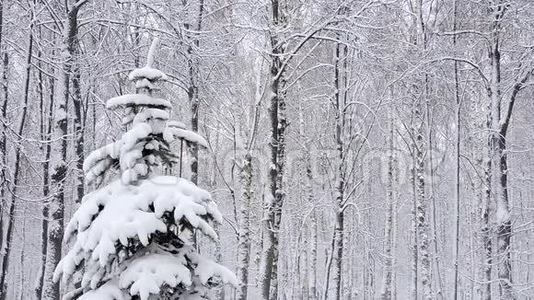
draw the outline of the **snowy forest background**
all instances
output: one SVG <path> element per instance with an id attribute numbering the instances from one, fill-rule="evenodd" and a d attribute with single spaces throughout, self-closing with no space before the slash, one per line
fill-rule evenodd
<path id="1" fill-rule="evenodd" d="M 85 194 L 98 188 L 95 184 L 84 184 L 83 161 L 90 152 L 122 136 L 121 115 L 105 109 L 107 99 L 136 90 L 127 77 L 134 68 L 145 66 L 148 48 L 156 36 L 162 41 L 153 63 L 169 77 L 161 92 L 172 104 L 172 118 L 183 122 L 206 138 L 208 147 L 184 152 L 182 175 L 210 192 L 225 219 L 218 228 L 219 242 L 198 238 L 198 249 L 233 270 L 239 279 L 238 287 L 217 288 L 211 299 L 526 299 L 534 298 L 534 171 L 534 3 L 530 0 L 199 0 L 78 0 L 4 0 L 0 1 L 0 102 L 1 206 L 0 299 L 56 299 L 42 289 L 58 287 L 52 280 L 53 270 L 70 245 L 62 244 L 63 229 Z"/>

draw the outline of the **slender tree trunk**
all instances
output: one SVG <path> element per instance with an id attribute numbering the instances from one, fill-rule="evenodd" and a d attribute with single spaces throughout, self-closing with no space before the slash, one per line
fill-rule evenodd
<path id="1" fill-rule="evenodd" d="M 298 256 L 297 259 L 299 263 L 299 267 L 297 270 L 299 277 L 297 289 L 298 295 L 297 299 L 305 300 L 309 299 L 309 279 L 308 281 L 309 276 L 308 271 L 309 273 L 308 264 L 309 266 L 308 259 L 307 251 L 309 248 L 309 240 L 305 238 L 302 242 L 302 247 L 299 246 L 299 250 L 297 253 Z"/>
<path id="2" fill-rule="evenodd" d="M 47 256 L 47 249 L 48 241 L 47 237 L 48 233 L 49 203 L 50 189 L 50 180 L 49 176 L 50 172 L 51 144 L 51 136 L 53 127 L 52 120 L 52 112 L 54 107 L 55 77 L 49 77 L 49 92 L 48 111 L 44 107 L 44 86 L 42 72 L 39 72 L 39 92 L 42 105 L 41 106 L 42 113 L 41 128 L 41 140 L 46 141 L 45 150 L 45 157 L 43 165 L 43 195 L 44 199 L 41 226 L 41 258 L 38 278 L 35 290 L 36 299 L 40 299 L 42 294 Z"/>
<path id="3" fill-rule="evenodd" d="M 394 249 L 395 239 L 394 232 L 395 220 L 394 222 L 396 207 L 396 200 L 394 196 L 394 184 L 395 180 L 394 167 L 395 162 L 394 153 L 394 130 L 393 121 L 390 121 L 390 132 L 388 136 L 389 151 L 388 156 L 388 174 L 386 190 L 387 196 L 387 205 L 385 231 L 385 249 L 384 253 L 386 261 L 385 262 L 383 278 L 383 284 L 380 299 L 385 300 L 393 300 L 393 280 L 395 248 Z"/>
<path id="4" fill-rule="evenodd" d="M 438 217 L 436 201 L 436 196 L 434 193 L 434 176 L 435 178 L 433 161 L 434 159 L 433 155 L 434 153 L 433 146 L 432 113 L 431 115 L 432 107 L 428 98 L 426 99 L 426 117 L 427 135 L 428 143 L 427 141 L 428 172 L 429 176 L 428 193 L 428 201 L 431 205 L 432 231 L 432 244 L 434 253 L 433 258 L 434 268 L 432 272 L 435 276 L 436 289 L 434 298 L 441 299 L 443 298 L 442 291 L 442 286 L 441 269 L 439 248 L 438 241 Z"/>
<path id="5" fill-rule="evenodd" d="M 67 62 L 68 66 L 69 78 L 72 82 L 72 94 L 71 94 L 75 117 L 74 120 L 74 127 L 77 181 L 76 184 L 77 195 L 76 202 L 81 203 L 81 200 L 84 194 L 84 182 L 83 163 L 85 158 L 84 153 L 84 136 L 83 103 L 81 91 L 81 76 L 79 64 L 79 57 L 80 53 L 78 35 L 78 18 L 79 6 L 73 6 L 69 11 L 67 15 L 68 19 L 68 25 L 66 41 L 66 47 L 68 54 Z"/>
<path id="6" fill-rule="evenodd" d="M 332 278 L 334 294 L 334 299 L 342 299 L 341 296 L 342 267 L 343 257 L 344 228 L 344 218 L 342 210 L 338 209 L 336 213 L 335 220 L 335 225 L 333 241 L 334 245 L 333 261 L 332 265 L 333 269 L 333 276 Z M 328 296 L 328 291 L 326 291 L 326 292 Z"/>
<path id="7" fill-rule="evenodd" d="M 429 245 L 429 229 L 427 217 L 427 201 L 425 189 L 425 160 L 423 134 L 423 123 L 422 123 L 415 127 L 416 163 L 416 188 L 417 192 L 416 211 L 416 220 L 418 236 L 419 255 L 421 263 L 421 282 L 423 290 L 423 295 L 424 299 L 432 299 L 431 276 Z M 416 104 L 415 113 L 418 119 L 423 118 L 418 104 Z"/>
<path id="8" fill-rule="evenodd" d="M 15 153 L 15 165 L 13 177 L 13 182 L 10 189 L 12 196 L 9 209 L 6 233 L 6 243 L 3 253 L 4 255 L 2 259 L 2 271 L 0 275 L 0 300 L 5 300 L 8 292 L 6 280 L 7 274 L 9 272 L 10 258 L 14 236 L 15 214 L 18 205 L 17 196 L 19 181 L 19 177 L 22 166 L 21 167 L 22 153 L 22 145 L 17 145 Z M 26 69 L 24 85 L 23 103 L 20 122 L 18 126 L 17 133 L 18 137 L 22 137 L 24 132 L 28 110 L 29 102 L 29 90 L 32 58 L 33 46 L 33 30 L 34 26 L 33 19 L 33 10 L 30 11 L 31 22 L 29 30 L 29 35 L 28 48 L 26 60 Z M 24 141 L 20 139 L 19 143 L 23 143 Z"/>
<path id="9" fill-rule="evenodd" d="M 417 217 L 417 199 L 416 166 L 415 145 L 412 145 L 412 160 L 413 160 L 411 173 L 412 189 L 413 198 L 412 215 L 412 266 L 411 270 L 412 276 L 412 298 L 415 300 L 420 299 L 418 298 L 419 286 L 419 247 L 418 249 L 419 239 Z"/>
<path id="10" fill-rule="evenodd" d="M 244 160 L 242 172 L 243 190 L 242 204 L 239 212 L 240 216 L 239 220 L 240 222 L 238 244 L 238 259 L 237 257 L 238 264 L 237 275 L 239 282 L 239 286 L 236 295 L 236 300 L 247 300 L 248 283 L 250 260 L 250 250 L 251 246 L 250 235 L 250 221 L 251 205 L 253 197 L 253 177 L 252 156 L 248 153 L 247 153 Z"/>
<path id="11" fill-rule="evenodd" d="M 422 111 L 421 99 L 417 99 L 414 105 L 414 116 L 416 120 L 414 131 L 415 143 L 415 157 L 416 161 L 415 165 L 417 198 L 416 207 L 416 219 L 418 231 L 419 254 L 421 265 L 421 281 L 424 299 L 431 299 L 434 297 L 432 289 L 430 251 L 429 243 L 430 233 L 427 214 L 428 199 L 426 193 L 425 151 L 424 130 L 424 123 L 425 117 Z M 417 5 L 418 37 L 417 42 L 424 54 L 426 52 L 427 42 L 426 24 L 423 18 L 423 0 L 418 0 Z M 428 75 L 424 74 L 421 96 L 425 98 L 425 102 L 429 101 L 428 84 Z"/>
<path id="12" fill-rule="evenodd" d="M 191 105 L 191 128 L 193 132 L 198 132 L 199 126 L 199 108 L 200 104 L 199 93 L 199 89 L 200 63 L 199 58 L 194 56 L 193 50 L 193 46 L 188 46 L 187 50 L 188 56 L 189 82 L 187 93 L 189 101 Z M 191 173 L 191 181 L 196 184 L 198 183 L 198 171 L 199 149 L 197 144 L 192 144 L 190 147 L 190 151 L 192 156 L 190 165 Z M 199 12 L 195 30 L 199 33 L 202 29 L 202 22 L 204 11 L 204 0 L 199 0 Z M 198 49 L 200 45 L 200 41 L 197 36 L 193 41 L 194 46 Z M 186 23 L 184 25 L 186 29 L 190 29 L 191 25 Z"/>
<path id="13" fill-rule="evenodd" d="M 18 299 L 22 300 L 26 298 L 24 296 L 26 289 L 26 275 L 24 262 L 26 259 L 26 244 L 23 244 L 21 248 L 19 260 L 20 270 L 18 283 L 19 283 Z M 27 218 L 26 220 L 27 212 L 27 208 L 25 204 L 22 212 L 22 216 L 23 220 L 21 228 L 21 239 L 26 242 L 26 238 Z"/>
<path id="14" fill-rule="evenodd" d="M 53 198 L 48 207 L 49 218 L 47 238 L 47 260 L 45 266 L 44 282 L 42 292 L 42 299 L 60 299 L 59 284 L 52 281 L 54 269 L 61 258 L 64 224 L 65 186 L 67 172 L 68 128 L 68 105 L 71 94 L 70 93 L 71 76 L 73 76 L 73 67 L 74 59 L 72 55 L 75 51 L 69 50 L 70 55 L 63 66 L 62 79 L 62 89 L 63 96 L 59 99 L 55 113 L 55 117 L 54 140 L 58 141 L 56 145 L 56 150 L 52 151 L 54 155 L 52 163 L 53 169 L 51 176 L 51 182 L 55 189 Z M 68 11 L 68 17 L 66 29 L 66 49 L 75 49 L 77 41 L 78 25 L 78 16 L 79 8 L 88 1 L 77 1 Z M 80 87 L 73 84 L 73 90 Z"/>
<path id="15" fill-rule="evenodd" d="M 75 115 L 74 121 L 75 141 L 76 165 L 78 175 L 76 184 L 77 196 L 76 202 L 80 203 L 84 194 L 84 180 L 83 164 L 85 157 L 84 152 L 85 136 L 85 124 L 83 108 L 83 104 L 80 81 L 81 78 L 80 69 L 78 65 L 79 47 L 78 43 L 77 34 L 75 34 L 73 42 L 73 49 L 69 49 L 70 55 L 72 58 L 72 99 Z M 77 18 L 77 15 L 72 17 Z"/>
<path id="16" fill-rule="evenodd" d="M 493 259 L 492 232 L 490 222 L 490 205 L 492 197 L 492 189 L 493 185 L 492 180 L 492 163 L 491 154 L 492 148 L 491 146 L 492 142 L 491 133 L 487 139 L 487 154 L 484 168 L 485 192 L 481 198 L 480 209 L 480 222 L 481 226 L 480 230 L 484 256 L 483 254 L 482 275 L 483 285 L 482 292 L 484 300 L 491 300 L 492 296 L 491 293 L 492 271 Z M 487 128 L 491 128 L 491 108 L 488 108 L 488 114 L 486 124 Z"/>
<path id="17" fill-rule="evenodd" d="M 333 261 L 335 249 L 335 241 L 336 229 L 335 225 L 332 233 L 332 237 L 331 242 L 330 251 L 326 250 L 325 252 L 326 262 L 325 264 L 326 274 L 324 282 L 324 289 L 322 297 L 323 300 L 327 300 L 328 299 L 328 295 L 330 288 L 330 281 Z"/>
<path id="18" fill-rule="evenodd" d="M 496 225 L 497 241 L 499 289 L 501 299 L 514 299 L 512 284 L 511 255 L 511 238 L 512 230 L 508 191 L 508 174 L 506 147 L 506 131 L 501 132 L 501 103 L 502 99 L 501 90 L 501 72 L 500 39 L 501 23 L 507 4 L 499 0 L 492 6 L 491 11 L 493 15 L 490 55 L 491 67 L 490 95 L 491 97 L 491 119 L 492 167 L 492 173 L 496 175 L 494 179 L 498 182 L 496 193 Z"/>
<path id="19" fill-rule="evenodd" d="M 496 150 L 496 154 L 499 158 L 499 192 L 497 200 L 496 216 L 497 220 L 497 240 L 499 259 L 500 260 L 498 272 L 500 292 L 501 299 L 515 299 L 513 292 L 512 270 L 511 259 L 511 245 L 512 227 L 510 215 L 508 192 L 508 173 L 506 147 L 506 142 L 505 137 L 501 137 L 497 142 L 499 147 Z"/>
<path id="20" fill-rule="evenodd" d="M 345 183 L 345 167 L 344 163 L 345 159 L 344 138 L 343 133 L 345 129 L 345 105 L 346 101 L 344 91 L 346 87 L 345 73 L 346 69 L 347 56 L 348 52 L 346 46 L 338 43 L 335 50 L 334 63 L 335 68 L 334 71 L 334 107 L 336 115 L 335 133 L 334 135 L 336 144 L 337 160 L 336 180 L 335 189 L 335 201 L 336 209 L 334 237 L 333 272 L 333 287 L 335 299 L 341 299 L 342 295 L 342 271 L 343 253 L 344 231 L 344 223 Z"/>
<path id="21" fill-rule="evenodd" d="M 3 63 L 1 89 L 3 93 L 2 96 L 3 102 L 1 110 L 2 120 L 2 134 L 0 142 L 0 154 L 2 158 L 0 168 L 0 253 L 4 252 L 3 244 L 4 236 L 3 222 L 4 208 L 4 200 L 6 196 L 7 183 L 6 179 L 7 173 L 6 174 L 7 166 L 7 119 L 8 95 L 8 83 L 7 79 L 8 69 L 8 56 L 3 47 L 3 1 L 0 1 L 0 58 L 3 58 Z"/>
<path id="22" fill-rule="evenodd" d="M 455 143 L 456 157 L 455 174 L 456 178 L 455 187 L 455 227 L 454 250 L 454 300 L 458 300 L 458 291 L 459 283 L 458 279 L 459 271 L 459 253 L 460 231 L 460 208 L 461 204 L 460 197 L 460 127 L 461 107 L 459 91 L 458 62 L 454 60 L 454 76 L 455 88 L 456 112 L 456 139 Z M 453 32 L 456 32 L 457 26 L 457 1 L 453 0 Z M 456 50 L 456 43 L 457 37 L 453 34 L 453 46 Z"/>
<path id="23" fill-rule="evenodd" d="M 307 191 L 309 203 L 312 205 L 312 210 L 310 218 L 310 229 L 309 258 L 309 264 L 310 264 L 308 281 L 309 291 L 308 299 L 313 300 L 317 300 L 319 297 L 317 286 L 317 215 L 315 205 L 313 189 L 312 185 L 313 181 L 313 177 L 311 165 L 311 158 L 308 151 L 308 162 L 306 170 L 307 178 Z"/>
<path id="24" fill-rule="evenodd" d="M 282 68 L 282 56 L 285 51 L 285 43 L 281 42 L 277 30 L 282 27 L 284 20 L 278 0 L 271 0 L 272 20 L 272 27 L 275 32 L 271 32 L 270 39 L 272 53 L 270 69 L 270 110 L 269 108 L 271 130 L 270 145 L 270 167 L 268 181 L 269 194 L 265 198 L 265 207 L 266 217 L 262 223 L 263 241 L 259 275 L 261 288 L 262 299 L 267 300 L 276 300 L 278 297 L 278 281 L 277 277 L 278 261 L 278 254 L 279 232 L 282 215 L 282 209 L 284 198 L 284 194 L 282 185 L 283 181 L 283 171 L 285 156 L 285 131 L 287 124 L 285 113 L 286 108 L 284 87 L 285 80 Z"/>

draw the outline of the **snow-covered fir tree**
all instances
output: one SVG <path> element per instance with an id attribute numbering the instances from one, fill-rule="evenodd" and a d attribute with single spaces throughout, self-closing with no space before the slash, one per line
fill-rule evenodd
<path id="1" fill-rule="evenodd" d="M 128 78 L 135 83 L 137 93 L 124 95 L 110 99 L 107 103 L 107 109 L 120 109 L 124 111 L 123 123 L 127 129 L 120 139 L 92 152 L 83 163 L 87 182 L 99 185 L 119 172 L 121 177 L 84 196 L 81 206 L 74 214 L 65 231 L 65 242 L 73 241 L 71 249 L 57 266 L 53 279 L 65 282 L 81 277 L 80 287 L 66 294 L 65 298 L 109 300 L 118 299 L 206 299 L 208 289 L 213 286 L 228 283 L 235 286 L 237 282 L 235 275 L 225 267 L 199 254 L 190 241 L 195 229 L 213 239 L 218 239 L 211 223 L 222 221 L 222 217 L 210 194 L 186 179 L 167 175 L 175 164 L 181 160 L 181 155 L 172 151 L 171 146 L 175 140 L 186 146 L 195 143 L 205 147 L 205 140 L 194 132 L 188 131 L 182 123 L 169 120 L 170 102 L 157 96 L 159 83 L 167 78 L 163 72 L 152 67 L 154 54 L 157 44 L 157 39 L 150 48 L 146 66 L 131 72 Z"/>

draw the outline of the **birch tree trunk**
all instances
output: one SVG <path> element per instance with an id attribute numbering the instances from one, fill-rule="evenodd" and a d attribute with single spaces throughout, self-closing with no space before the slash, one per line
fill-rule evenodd
<path id="1" fill-rule="evenodd" d="M 427 202 L 430 203 L 431 216 L 431 222 L 428 223 L 431 225 L 431 233 L 429 227 L 429 232 L 431 235 L 433 249 L 433 268 L 431 271 L 431 276 L 435 275 L 435 298 L 438 299 L 443 299 L 440 257 L 438 241 L 438 226 L 439 222 L 438 217 L 435 191 L 434 186 L 435 171 L 434 162 L 433 133 L 433 125 L 432 114 L 433 106 L 427 92 L 425 92 L 426 101 L 426 119 L 427 139 L 426 156 L 428 157 L 427 161 L 428 167 L 427 166 L 428 174 L 428 198 Z M 427 90 L 428 80 L 425 74 L 425 88 Z"/>
<path id="2" fill-rule="evenodd" d="M 343 133 L 345 129 L 345 107 L 346 103 L 345 94 L 346 82 L 345 77 L 347 57 L 348 51 L 346 46 L 339 43 L 336 46 L 334 58 L 334 90 L 334 107 L 336 115 L 335 134 L 334 134 L 336 146 L 337 158 L 337 164 L 335 190 L 335 225 L 333 239 L 334 239 L 333 268 L 333 287 L 335 299 L 341 299 L 342 264 L 343 259 L 344 225 L 345 183 L 345 159 L 344 138 Z"/>
<path id="3" fill-rule="evenodd" d="M 198 132 L 199 128 L 199 107 L 200 103 L 199 94 L 199 90 L 200 62 L 193 52 L 193 48 L 190 44 L 187 49 L 188 60 L 189 80 L 187 90 L 188 99 L 191 105 L 191 130 L 194 132 Z M 191 168 L 191 181 L 196 184 L 198 183 L 198 172 L 199 148 L 197 144 L 193 143 L 190 147 L 191 156 L 190 170 Z M 198 8 L 199 9 L 197 18 L 196 29 L 198 35 L 202 29 L 202 22 L 204 11 L 204 1 L 200 0 Z M 197 50 L 200 45 L 200 41 L 198 37 L 195 37 L 192 41 Z M 185 22 L 184 27 L 190 31 L 191 25 Z M 186 1 L 185 0 L 184 5 L 185 7 Z"/>
<path id="4" fill-rule="evenodd" d="M 249 270 L 250 262 L 250 251 L 251 247 L 250 234 L 250 220 L 251 206 L 253 195 L 253 177 L 252 156 L 248 152 L 245 157 L 241 174 L 243 185 L 243 192 L 241 208 L 239 212 L 240 216 L 239 221 L 240 221 L 238 242 L 238 256 L 237 260 L 238 262 L 237 275 L 239 282 L 239 286 L 236 292 L 236 300 L 246 300 L 247 298 Z"/>
<path id="5" fill-rule="evenodd" d="M 84 179 L 83 164 L 85 157 L 84 153 L 85 135 L 84 107 L 82 98 L 81 87 L 81 76 L 79 62 L 80 49 L 79 48 L 79 42 L 77 34 L 78 28 L 78 10 L 71 10 L 68 15 L 69 23 L 73 23 L 70 28 L 75 31 L 74 33 L 69 35 L 67 43 L 67 50 L 69 54 L 69 62 L 71 71 L 72 83 L 72 101 L 75 115 L 74 122 L 75 148 L 76 158 L 77 180 L 76 185 L 77 195 L 76 202 L 80 203 L 84 194 Z"/>
<path id="6" fill-rule="evenodd" d="M 418 237 L 419 256 L 421 263 L 421 282 L 423 290 L 423 295 L 424 299 L 432 299 L 431 276 L 431 272 L 429 246 L 429 233 L 430 235 L 427 216 L 427 205 L 425 187 L 425 160 L 423 134 L 423 124 L 421 123 L 415 128 L 416 168 L 415 167 L 417 199 L 416 204 L 416 222 Z M 415 114 L 416 118 L 423 118 L 421 111 L 418 104 L 415 104 Z"/>
<path id="7" fill-rule="evenodd" d="M 309 279 L 308 277 L 309 294 L 308 296 L 310 300 L 316 300 L 319 296 L 319 292 L 317 288 L 317 215 L 315 207 L 315 200 L 312 183 L 313 183 L 313 177 L 311 163 L 311 156 L 308 151 L 307 158 L 308 156 L 308 162 L 306 171 L 307 177 L 307 189 L 308 199 L 312 206 L 313 211 L 311 212 L 310 221 L 310 230 L 309 257 Z"/>
<path id="8" fill-rule="evenodd" d="M 414 129 L 416 160 L 415 168 L 417 197 L 416 206 L 416 216 L 419 250 L 419 256 L 421 263 L 421 281 L 424 299 L 432 299 L 433 295 L 432 290 L 431 272 L 430 251 L 429 243 L 430 233 L 427 214 L 428 208 L 426 190 L 425 146 L 424 135 L 424 124 L 425 116 L 422 110 L 421 99 L 416 99 L 414 105 L 415 128 Z M 423 16 L 423 0 L 417 0 L 417 9 L 418 33 L 417 42 L 423 53 L 426 52 L 427 37 L 426 26 Z M 429 97 L 428 90 L 428 76 L 424 73 L 421 90 L 421 95 L 426 103 Z"/>
<path id="9" fill-rule="evenodd" d="M 412 143 L 411 152 L 412 157 L 411 176 L 412 193 L 413 197 L 412 210 L 412 248 L 412 260 L 411 273 L 412 287 L 413 289 L 411 294 L 413 299 L 418 299 L 419 285 L 419 239 L 417 217 L 417 202 L 416 161 L 416 152 L 414 143 Z"/>
<path id="10" fill-rule="evenodd" d="M 459 91 L 458 61 L 454 61 L 454 75 L 455 91 L 456 113 L 456 127 L 455 156 L 456 167 L 455 174 L 456 172 L 455 185 L 455 226 L 454 249 L 454 300 L 458 300 L 458 288 L 459 284 L 458 280 L 459 270 L 459 253 L 460 231 L 460 154 L 460 127 L 461 107 Z M 457 1 L 453 0 L 453 32 L 456 32 L 457 28 Z M 453 35 L 453 47 L 456 48 L 457 35 Z"/>
<path id="11" fill-rule="evenodd" d="M 394 221 L 396 209 L 396 200 L 394 196 L 394 184 L 395 180 L 394 167 L 395 162 L 394 153 L 394 130 L 393 121 L 390 121 L 390 131 L 387 139 L 389 148 L 388 159 L 388 170 L 386 191 L 387 197 L 386 202 L 387 200 L 386 222 L 385 227 L 385 249 L 384 253 L 385 257 L 385 262 L 383 278 L 383 284 L 380 299 L 385 300 L 393 300 L 393 279 L 394 279 L 395 245 L 395 221 Z"/>
<path id="12" fill-rule="evenodd" d="M 265 198 L 265 218 L 262 222 L 263 241 L 259 275 L 262 299 L 267 300 L 276 300 L 278 296 L 278 280 L 277 276 L 278 262 L 278 251 L 279 233 L 284 195 L 282 186 L 285 155 L 285 131 L 287 124 L 285 113 L 286 108 L 284 87 L 285 83 L 285 78 L 282 67 L 282 57 L 285 52 L 286 45 L 278 35 L 286 20 L 278 0 L 271 0 L 271 26 L 270 43 L 271 47 L 270 84 L 270 109 L 269 107 L 271 133 L 270 142 L 270 166 L 268 180 L 268 194 Z"/>
<path id="13" fill-rule="evenodd" d="M 480 209 L 480 226 L 481 239 L 484 253 L 483 258 L 483 262 L 481 270 L 483 283 L 482 296 L 483 300 L 491 300 L 492 297 L 491 292 L 492 274 L 493 256 L 492 233 L 490 221 L 490 205 L 492 198 L 492 189 L 493 185 L 492 180 L 492 161 L 491 156 L 492 146 L 492 141 L 491 134 L 488 134 L 484 168 L 484 194 L 481 198 Z M 487 110 L 486 127 L 491 129 L 491 101 Z"/>

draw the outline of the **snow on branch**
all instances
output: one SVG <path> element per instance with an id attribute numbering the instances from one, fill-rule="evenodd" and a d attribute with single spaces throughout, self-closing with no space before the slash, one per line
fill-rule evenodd
<path id="1" fill-rule="evenodd" d="M 119 96 L 115 97 L 108 100 L 106 104 L 106 108 L 113 109 L 119 107 L 145 106 L 152 107 L 159 107 L 170 108 L 172 107 L 170 101 L 164 99 L 152 97 L 148 95 L 144 94 L 126 94 Z"/>
<path id="2" fill-rule="evenodd" d="M 103 181 L 108 170 L 119 170 L 120 178 L 93 192 L 85 195 L 80 206 L 73 215 L 65 230 L 64 242 L 75 239 L 71 248 L 57 266 L 53 276 L 55 281 L 68 282 L 76 272 L 81 272 L 81 285 L 71 294 L 84 300 L 148 299 L 204 299 L 207 288 L 222 284 L 237 285 L 237 279 L 230 270 L 200 255 L 192 245 L 191 236 L 194 232 L 199 232 L 216 241 L 217 235 L 212 223 L 222 223 L 223 218 L 210 194 L 186 179 L 159 175 L 164 171 L 172 174 L 172 166 L 176 161 L 177 156 L 170 147 L 172 141 L 178 140 L 207 147 L 207 141 L 195 132 L 189 131 L 183 123 L 169 120 L 172 106 L 168 100 L 153 97 L 153 91 L 158 90 L 157 81 L 168 77 L 162 72 L 153 68 L 154 56 L 158 43 L 156 38 L 150 48 L 147 59 L 147 66 L 130 72 L 130 79 L 135 81 L 139 93 L 123 95 L 109 99 L 106 105 L 108 109 L 122 108 L 125 113 L 123 123 L 127 129 L 120 139 L 94 151 L 84 161 L 83 168 L 88 183 Z"/>
<path id="3" fill-rule="evenodd" d="M 147 60 L 146 67 L 151 68 L 153 64 L 154 60 L 155 53 L 160 41 L 159 38 L 155 37 L 149 49 L 149 51 L 147 55 Z"/>
<path id="4" fill-rule="evenodd" d="M 159 44 L 159 39 L 155 38 L 152 43 L 150 47 L 149 51 L 147 55 L 147 62 L 145 67 L 136 69 L 132 71 L 129 75 L 129 80 L 133 81 L 137 81 L 136 86 L 137 88 L 144 87 L 148 87 L 153 88 L 151 83 L 160 80 L 168 80 L 168 76 L 161 71 L 157 69 L 153 68 L 155 52 Z M 144 81 L 148 79 L 148 82 Z"/>
<path id="5" fill-rule="evenodd" d="M 101 266 L 105 266 L 117 259 L 117 254 L 122 247 L 127 247 L 137 244 L 147 246 L 155 232 L 166 233 L 168 229 L 166 215 L 171 214 L 173 224 L 189 224 L 192 228 L 196 228 L 211 238 L 216 239 L 217 235 L 208 221 L 222 222 L 222 216 L 209 193 L 185 179 L 171 176 L 157 176 L 149 180 L 145 180 L 138 186 L 128 186 L 116 181 L 101 189 L 86 195 L 80 207 L 74 214 L 65 231 L 66 243 L 77 235 L 76 241 L 69 253 L 62 259 L 56 270 L 55 275 L 56 281 L 62 274 L 64 282 L 71 277 L 80 263 L 85 260 L 89 260 Z M 91 272 L 87 272 L 83 275 L 92 277 Z"/>
<path id="6" fill-rule="evenodd" d="M 139 80 L 145 78 L 149 80 L 150 81 L 164 80 L 168 80 L 168 78 L 166 74 L 159 70 L 146 66 L 145 67 L 133 70 L 129 75 L 128 79 L 132 81 Z"/>
<path id="7" fill-rule="evenodd" d="M 187 266 L 187 261 L 184 254 L 174 255 L 160 251 L 160 253 L 153 253 L 136 258 L 132 261 L 125 271 L 120 275 L 120 288 L 129 288 L 130 295 L 138 295 L 143 300 L 148 300 L 151 294 L 158 294 L 161 286 L 166 285 L 173 288 L 179 285 L 191 286 L 192 282 L 191 273 Z"/>
<path id="8" fill-rule="evenodd" d="M 172 126 L 168 126 L 165 130 L 163 134 L 164 134 L 164 139 L 169 143 L 177 139 L 181 139 L 191 143 L 197 144 L 205 148 L 208 148 L 208 144 L 206 140 L 200 135 L 192 131 Z"/>
<path id="9" fill-rule="evenodd" d="M 162 287 L 166 287 L 175 288 L 179 286 L 187 287 L 181 293 L 182 295 L 193 294 L 199 290 L 192 287 L 197 280 L 206 287 L 215 282 L 220 282 L 237 286 L 238 281 L 235 275 L 227 268 L 199 254 L 195 253 L 193 247 L 189 246 L 184 247 L 176 254 L 171 254 L 156 246 L 148 247 L 146 252 L 131 259 L 117 280 L 110 280 L 99 287 L 83 295 L 80 299 L 90 300 L 97 299 L 101 300 L 130 299 L 125 294 L 124 290 L 127 290 L 130 296 L 138 296 L 142 300 L 153 299 L 149 297 L 159 295 Z"/>

